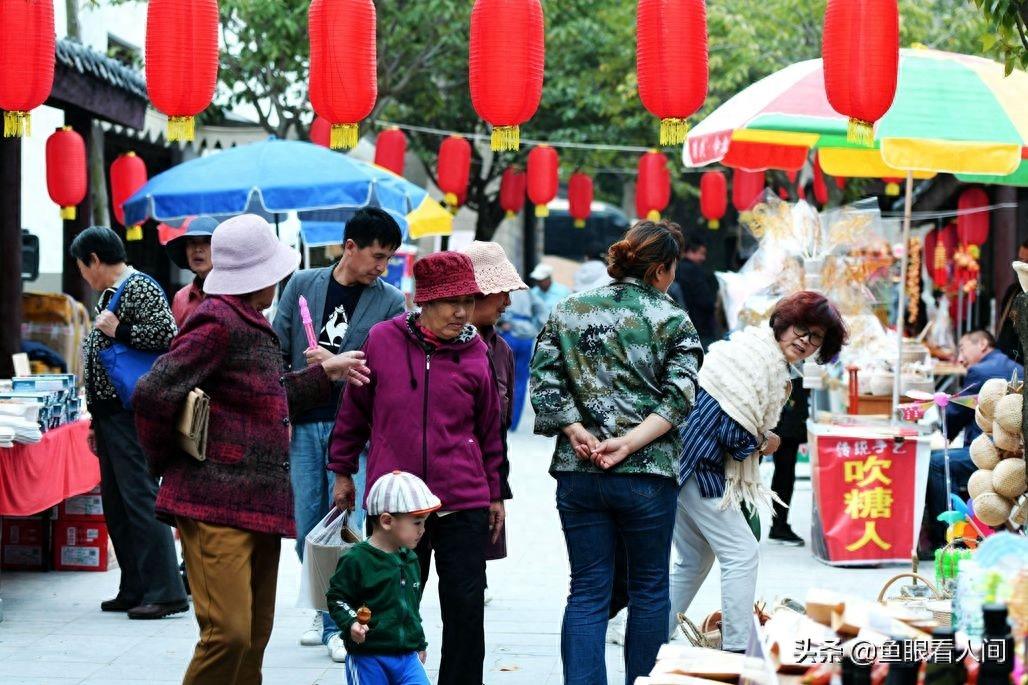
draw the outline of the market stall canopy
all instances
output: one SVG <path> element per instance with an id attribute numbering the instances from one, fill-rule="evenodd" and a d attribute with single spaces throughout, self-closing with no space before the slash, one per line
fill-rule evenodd
<path id="1" fill-rule="evenodd" d="M 684 146 L 683 158 L 686 166 L 702 166 L 718 162 L 733 168 L 798 170 L 806 162 L 810 149 L 817 149 L 823 170 L 836 177 L 902 177 L 911 170 L 915 178 L 928 178 L 939 172 L 1001 176 L 1018 173 L 1028 140 L 1028 74 L 1019 70 L 1004 78 L 1002 65 L 988 59 L 922 48 L 901 49 L 899 81 L 894 104 L 875 129 L 875 147 L 868 148 L 846 141 L 847 118 L 832 109 L 825 94 L 822 60 L 818 59 L 795 63 L 755 83 L 722 104 L 691 131 Z"/>

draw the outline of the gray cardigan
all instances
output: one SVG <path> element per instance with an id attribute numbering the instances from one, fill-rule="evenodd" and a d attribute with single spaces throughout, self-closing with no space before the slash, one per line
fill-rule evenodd
<path id="1" fill-rule="evenodd" d="M 284 357 L 293 370 L 301 370 L 307 366 L 304 351 L 309 347 L 301 319 L 298 303 L 299 296 L 304 296 L 307 300 L 316 334 L 321 330 L 329 282 L 334 266 L 298 271 L 292 277 L 281 294 L 273 327 L 279 338 Z M 359 300 L 341 347 L 340 352 L 361 349 L 373 325 L 392 318 L 405 311 L 405 300 L 401 291 L 379 278 L 366 288 Z"/>

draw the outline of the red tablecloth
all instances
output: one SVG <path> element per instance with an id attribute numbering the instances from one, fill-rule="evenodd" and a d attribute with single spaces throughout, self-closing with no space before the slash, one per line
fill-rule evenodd
<path id="1" fill-rule="evenodd" d="M 13 516 L 29 516 L 45 510 L 72 496 L 89 491 L 100 482 L 99 461 L 89 449 L 87 441 L 89 421 L 78 421 L 44 433 L 41 443 L 33 445 L 17 445 L 12 448 L 0 448 L 0 515 Z"/>

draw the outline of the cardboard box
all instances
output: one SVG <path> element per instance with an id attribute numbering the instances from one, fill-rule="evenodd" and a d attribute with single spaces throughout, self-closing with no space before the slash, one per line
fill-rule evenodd
<path id="1" fill-rule="evenodd" d="M 50 554 L 48 529 L 51 524 L 48 518 L 38 516 L 31 518 L 3 518 L 0 533 L 0 568 L 7 570 L 27 570 L 38 571 L 45 570 L 46 562 Z"/>
<path id="2" fill-rule="evenodd" d="M 98 486 L 90 491 L 67 499 L 59 505 L 59 520 L 66 521 L 81 521 L 104 522 L 104 517 L 100 487 Z"/>
<path id="3" fill-rule="evenodd" d="M 80 521 L 59 521 L 54 525 L 53 546 L 54 569 L 58 571 L 105 571 L 115 567 L 106 524 Z"/>

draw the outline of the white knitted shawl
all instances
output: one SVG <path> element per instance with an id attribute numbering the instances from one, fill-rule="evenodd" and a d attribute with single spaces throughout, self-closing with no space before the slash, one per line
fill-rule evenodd
<path id="1" fill-rule="evenodd" d="M 771 327 L 766 325 L 761 327 L 749 327 L 732 334 L 729 340 L 716 342 L 711 345 L 699 373 L 699 385 L 718 402 L 723 411 L 761 442 L 777 424 L 791 391 L 789 366 Z M 760 454 L 756 452 L 742 462 L 725 455 L 726 489 L 720 505 L 723 510 L 745 502 L 752 508 L 771 509 L 773 501 L 781 502 L 776 495 L 762 483 L 759 472 Z"/>

